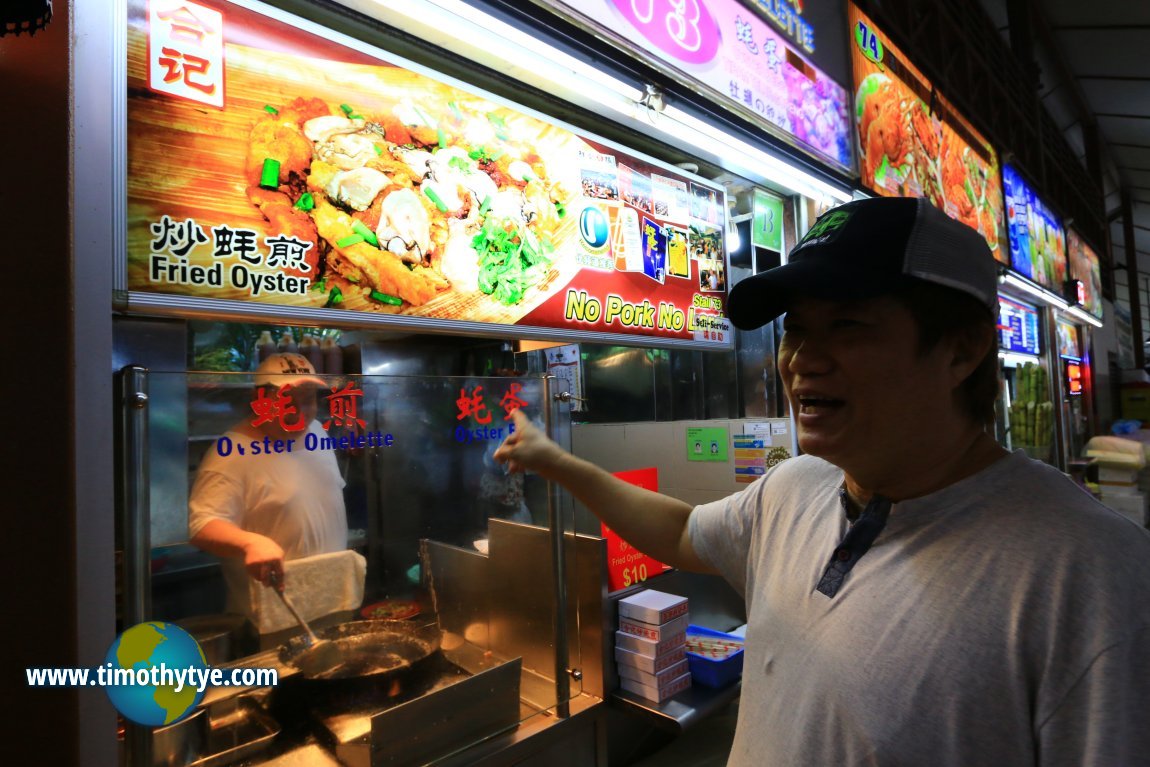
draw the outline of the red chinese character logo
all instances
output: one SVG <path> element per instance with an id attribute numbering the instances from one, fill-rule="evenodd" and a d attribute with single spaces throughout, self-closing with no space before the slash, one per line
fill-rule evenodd
<path id="1" fill-rule="evenodd" d="M 456 420 L 462 420 L 472 415 L 478 423 L 486 425 L 492 421 L 492 415 L 483 400 L 482 386 L 478 386 L 473 389 L 472 394 L 468 395 L 465 389 L 461 388 L 459 398 L 456 402 L 459 412 Z"/>
<path id="2" fill-rule="evenodd" d="M 504 420 L 511 420 L 513 412 L 518 409 L 524 407 L 529 403 L 517 396 L 522 389 L 522 384 L 514 382 L 504 394 L 499 403 L 505 412 Z"/>
<path id="3" fill-rule="evenodd" d="M 333 423 L 337 426 L 351 427 L 356 424 L 362 429 L 366 428 L 366 422 L 358 416 L 358 398 L 363 398 L 363 391 L 350 382 L 341 390 L 332 387 L 332 395 L 328 398 L 329 411 L 331 418 L 323 423 L 323 428 L 328 431 Z"/>
<path id="4" fill-rule="evenodd" d="M 258 390 L 257 398 L 249 404 L 256 416 L 251 422 L 252 427 L 257 427 L 263 424 L 278 421 L 280 428 L 288 432 L 296 432 L 305 429 L 307 424 L 302 416 L 297 417 L 294 421 L 289 422 L 288 417 L 299 412 L 293 403 L 292 398 L 288 393 L 291 388 L 291 384 L 286 384 L 279 389 L 275 398 L 267 397 L 263 389 Z"/>
<path id="5" fill-rule="evenodd" d="M 181 39 L 201 45 L 205 35 L 214 31 L 204 22 L 185 6 L 169 11 L 161 11 L 156 14 L 158 18 L 171 24 L 170 34 L 172 38 Z"/>
<path id="6" fill-rule="evenodd" d="M 182 79 L 185 84 L 206 94 L 213 94 L 216 87 L 215 83 L 194 82 L 192 77 L 196 75 L 207 75 L 211 62 L 204 58 L 183 53 L 173 48 L 162 47 L 162 55 L 157 61 L 167 70 L 163 78 L 165 83 L 171 83 Z"/>

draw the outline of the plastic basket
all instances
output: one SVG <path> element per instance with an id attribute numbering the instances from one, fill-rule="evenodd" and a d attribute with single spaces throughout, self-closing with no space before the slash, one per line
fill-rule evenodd
<path id="1" fill-rule="evenodd" d="M 687 651 L 688 665 L 693 681 L 707 687 L 718 688 L 726 686 L 739 678 L 743 670 L 744 651 L 741 649 L 724 658 L 716 660 Z M 736 635 L 725 633 L 699 626 L 689 625 L 687 631 L 688 637 L 692 635 L 729 639 L 742 643 L 744 639 Z"/>

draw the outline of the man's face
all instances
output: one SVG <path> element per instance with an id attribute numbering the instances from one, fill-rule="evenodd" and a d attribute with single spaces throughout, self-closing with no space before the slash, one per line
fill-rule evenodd
<path id="1" fill-rule="evenodd" d="M 917 329 L 909 310 L 889 296 L 861 301 L 844 302 L 810 299 L 798 300 L 784 318 L 784 335 L 778 352 L 778 369 L 796 417 L 798 442 L 803 451 L 824 458 L 849 472 L 873 474 L 896 468 L 901 459 L 913 457 L 924 440 L 932 440 L 932 426 L 955 409 L 948 343 L 941 343 L 925 355 L 919 355 Z"/>

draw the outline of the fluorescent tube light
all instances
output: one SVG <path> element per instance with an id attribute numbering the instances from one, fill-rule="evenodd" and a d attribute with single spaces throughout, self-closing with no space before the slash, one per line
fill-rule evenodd
<path id="1" fill-rule="evenodd" d="M 1000 351 L 998 356 L 1003 362 L 1009 366 L 1018 367 L 1028 363 L 1041 363 L 1041 357 L 1012 352 L 1008 352 Z"/>
<path id="2" fill-rule="evenodd" d="M 412 10 L 418 10 L 417 18 L 424 18 L 425 11 L 416 9 L 416 5 L 426 5 L 444 15 L 462 18 L 475 25 L 476 29 L 468 36 L 460 39 L 472 42 L 479 40 L 489 40 L 492 34 L 514 45 L 506 49 L 515 57 L 504 57 L 508 62 L 519 62 L 522 51 L 529 51 L 544 63 L 561 66 L 571 72 L 634 102 L 642 98 L 643 91 L 611 76 L 605 72 L 547 44 L 530 33 L 501 21 L 490 15 L 459 0 L 428 0 L 422 3 L 414 3 L 409 0 L 401 0 L 385 4 L 409 15 L 413 15 Z"/>
<path id="3" fill-rule="evenodd" d="M 1098 328 L 1103 327 L 1103 322 L 1096 317 L 1075 306 L 1068 306 L 1066 313 L 1082 322 Z"/>
<path id="4" fill-rule="evenodd" d="M 673 105 L 669 105 L 660 113 L 650 112 L 648 116 L 652 126 L 707 153 L 713 153 L 728 161 L 732 161 L 747 172 L 760 175 L 793 191 L 816 200 L 843 203 L 850 201 L 853 197 L 848 190 L 828 184 L 781 158 L 772 155 Z"/>
<path id="5" fill-rule="evenodd" d="M 554 86 L 628 117 L 633 116 L 633 104 L 643 97 L 642 90 L 543 42 L 529 33 L 457 0 L 339 0 L 342 4 L 381 19 L 415 35 L 425 37 L 435 44 L 445 46 L 444 35 L 456 44 L 450 46 L 455 52 L 502 70 L 514 77 L 536 84 L 540 77 Z"/>
<path id="6" fill-rule="evenodd" d="M 1029 281 L 1006 272 L 999 279 L 1000 283 L 1011 286 L 1041 300 L 1047 304 L 1063 310 L 1068 309 L 1068 303 L 1056 294 L 1041 287 Z"/>
<path id="7" fill-rule="evenodd" d="M 729 219 L 727 234 L 727 252 L 731 253 L 738 250 L 741 246 L 741 238 L 737 226 L 734 221 Z"/>

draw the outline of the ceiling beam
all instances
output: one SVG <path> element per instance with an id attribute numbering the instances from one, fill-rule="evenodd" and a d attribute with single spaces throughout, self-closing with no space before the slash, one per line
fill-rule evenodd
<path id="1" fill-rule="evenodd" d="M 1094 120 L 1092 108 L 1074 74 L 1061 53 L 1062 47 L 1055 38 L 1051 28 L 1037 0 L 1031 0 L 1031 20 L 1048 57 L 1052 61 L 1061 84 L 1067 91 L 1078 113 L 1079 120 L 1086 124 L 1091 124 Z"/>

